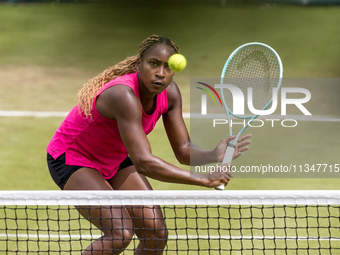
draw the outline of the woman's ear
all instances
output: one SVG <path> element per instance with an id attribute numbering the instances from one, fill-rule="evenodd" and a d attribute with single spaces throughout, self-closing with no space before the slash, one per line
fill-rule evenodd
<path id="1" fill-rule="evenodd" d="M 141 63 L 140 58 L 138 58 L 136 64 L 136 69 L 138 73 L 140 70 L 140 65 Z"/>

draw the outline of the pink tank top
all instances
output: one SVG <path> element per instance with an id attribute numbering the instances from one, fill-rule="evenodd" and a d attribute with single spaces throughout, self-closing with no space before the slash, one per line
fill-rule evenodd
<path id="1" fill-rule="evenodd" d="M 89 118 L 85 119 L 84 114 L 78 112 L 78 106 L 75 106 L 61 124 L 52 138 L 47 148 L 47 152 L 56 160 L 61 154 L 66 153 L 66 164 L 82 166 L 96 169 L 101 173 L 104 178 L 109 179 L 115 175 L 121 162 L 129 155 L 121 139 L 118 128 L 117 121 L 102 116 L 97 110 L 94 99 L 92 113 L 92 119 Z M 167 91 L 165 90 L 157 95 L 155 111 L 152 115 L 147 115 L 143 108 L 142 119 L 142 125 L 146 135 L 151 132 L 160 116 L 168 111 Z M 139 85 L 137 73 L 131 73 L 117 78 L 105 84 L 97 94 L 97 96 L 109 87 L 116 85 L 125 85 L 132 88 L 138 98 L 140 98 L 139 89 Z"/>

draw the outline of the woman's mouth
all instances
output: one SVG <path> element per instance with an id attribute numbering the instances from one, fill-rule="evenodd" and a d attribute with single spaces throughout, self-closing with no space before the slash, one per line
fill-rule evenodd
<path id="1" fill-rule="evenodd" d="M 152 83 L 157 86 L 164 86 L 164 82 L 158 81 L 153 81 Z"/>

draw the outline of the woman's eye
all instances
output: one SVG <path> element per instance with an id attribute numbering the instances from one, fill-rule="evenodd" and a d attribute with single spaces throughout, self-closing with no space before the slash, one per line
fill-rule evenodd
<path id="1" fill-rule="evenodd" d="M 158 64 L 155 62 L 150 62 L 151 67 L 152 66 L 156 66 Z"/>

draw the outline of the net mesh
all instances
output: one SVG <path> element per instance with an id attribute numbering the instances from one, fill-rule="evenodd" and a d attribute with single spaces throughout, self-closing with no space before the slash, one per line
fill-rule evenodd
<path id="1" fill-rule="evenodd" d="M 278 86 L 280 79 L 280 65 L 276 55 L 267 47 L 260 45 L 250 45 L 242 48 L 232 57 L 226 69 L 222 80 L 223 84 L 228 84 L 233 85 L 241 89 L 245 98 L 248 98 L 248 88 L 252 88 L 252 102 L 255 109 L 260 110 L 265 108 L 269 101 L 271 101 L 273 95 L 272 88 Z M 232 93 L 227 89 L 223 89 L 224 99 L 232 113 L 233 98 Z M 246 110 L 245 114 L 250 114 Z"/>
<path id="2" fill-rule="evenodd" d="M 43 192 L 29 194 L 31 198 L 24 194 L 25 199 L 13 200 L 0 199 L 0 254 L 80 254 L 87 249 L 90 254 L 167 254 L 340 254 L 340 192 L 284 192 L 265 191 L 261 193 L 252 191 L 241 192 L 201 192 L 193 191 L 140 192 L 135 200 L 132 192 L 113 192 L 104 194 L 99 192 L 96 199 L 96 193 L 89 193 L 94 199 L 88 201 L 89 205 L 85 205 L 86 192 L 77 202 L 78 192 L 70 199 L 65 198 L 64 192 L 57 192 L 47 199 Z M 117 214 L 112 214 L 109 219 L 95 215 L 86 219 L 80 215 L 76 208 L 113 210 Z M 90 222 L 103 222 L 108 220 L 113 222 L 126 221 L 125 224 L 111 224 L 110 229 L 106 226 L 99 229 Z M 117 210 L 129 210 L 129 216 L 123 219 Z M 114 234 L 108 238 L 103 234 L 109 231 Z M 160 209 L 162 214 L 155 213 L 155 209 Z M 139 210 L 146 212 L 140 216 Z M 97 240 L 97 246 L 91 244 Z M 153 212 L 153 215 L 148 214 L 148 210 Z M 129 224 L 130 219 L 133 224 Z"/>

